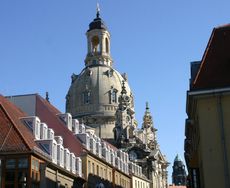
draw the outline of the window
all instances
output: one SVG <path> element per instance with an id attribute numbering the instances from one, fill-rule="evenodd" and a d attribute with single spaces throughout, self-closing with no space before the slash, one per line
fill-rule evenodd
<path id="1" fill-rule="evenodd" d="M 117 102 L 117 93 L 113 90 L 112 94 L 111 95 L 112 102 L 115 103 Z"/>
<path id="2" fill-rule="evenodd" d="M 39 171 L 39 161 L 35 159 L 32 159 L 32 170 Z"/>
<path id="3" fill-rule="evenodd" d="M 16 160 L 14 159 L 8 159 L 10 160 L 6 160 L 6 169 L 15 169 L 16 165 Z"/>
<path id="4" fill-rule="evenodd" d="M 19 188 L 21 187 L 25 187 L 27 186 L 28 176 L 28 159 L 26 158 L 19 158 L 17 159 L 7 159 L 5 165 L 5 186 L 6 188 L 8 187 L 10 188 L 15 186 L 13 185 L 18 185 Z M 0 186 L 1 184 L 1 179 L 0 180 Z M 1 178 L 1 174 L 0 175 Z M 1 170 L 0 172 L 1 173 Z"/>
<path id="5" fill-rule="evenodd" d="M 110 92 L 110 103 L 112 104 L 113 103 L 117 103 L 117 90 L 116 89 L 112 89 Z"/>
<path id="6" fill-rule="evenodd" d="M 28 159 L 26 158 L 21 158 L 23 159 L 19 159 L 18 162 L 18 168 L 28 168 Z"/>
<path id="7" fill-rule="evenodd" d="M 91 40 L 92 48 L 92 52 L 96 53 L 97 51 L 98 53 L 99 40 L 98 36 L 93 36 Z"/>
<path id="8" fill-rule="evenodd" d="M 106 169 L 104 169 L 104 178 L 107 179 L 107 176 Z"/>
<path id="9" fill-rule="evenodd" d="M 31 167 L 32 173 L 32 187 L 39 187 L 40 175 L 40 163 L 38 159 L 34 158 L 32 158 L 32 163 Z M 22 173 L 22 182 L 25 178 L 23 174 Z"/>
<path id="10" fill-rule="evenodd" d="M 23 121 L 26 126 L 32 131 L 33 131 L 33 121 L 31 120 L 25 120 Z"/>
<path id="11" fill-rule="evenodd" d="M 6 160 L 6 165 L 5 180 L 5 187 L 13 187 L 15 183 L 16 169 L 15 171 L 16 167 L 16 160 L 14 159 L 10 159 Z"/>
<path id="12" fill-rule="evenodd" d="M 103 177 L 103 168 L 101 166 L 100 171 L 100 176 Z"/>
<path id="13" fill-rule="evenodd" d="M 88 162 L 88 174 L 91 173 L 91 166 L 89 165 L 91 165 L 89 160 Z"/>
<path id="14" fill-rule="evenodd" d="M 109 53 L 109 45 L 108 38 L 105 39 L 106 45 L 106 53 Z"/>
<path id="15" fill-rule="evenodd" d="M 100 175 L 99 172 L 99 166 L 97 164 L 97 174 L 95 174 L 99 176 Z"/>
<path id="16" fill-rule="evenodd" d="M 83 103 L 85 104 L 89 104 L 91 99 L 91 92 L 90 91 L 87 91 L 83 92 Z"/>
<path id="17" fill-rule="evenodd" d="M 94 163 L 92 163 L 92 173 L 95 174 Z"/>
<path id="18" fill-rule="evenodd" d="M 109 174 L 110 181 L 112 181 L 112 176 L 110 171 Z"/>

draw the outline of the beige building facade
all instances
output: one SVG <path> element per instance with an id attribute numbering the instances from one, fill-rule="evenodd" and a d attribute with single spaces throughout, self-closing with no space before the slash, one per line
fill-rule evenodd
<path id="1" fill-rule="evenodd" d="M 102 156 L 100 158 L 97 154 L 95 155 L 90 152 L 85 152 L 81 157 L 82 161 L 82 165 L 83 173 L 85 175 L 87 182 L 84 186 L 88 188 L 92 187 L 92 188 L 96 186 L 94 185 L 100 185 L 106 187 L 119 187 L 130 188 L 132 183 L 131 182 L 131 176 L 130 176 L 128 171 L 124 171 L 124 170 L 114 163 L 109 162 L 109 161 L 113 160 L 112 158 L 108 161 Z M 118 157 L 117 160 L 121 160 Z"/>
<path id="2" fill-rule="evenodd" d="M 132 187 L 135 188 L 139 188 L 137 187 L 144 188 L 151 188 L 152 182 L 146 178 L 141 177 L 133 175 L 132 178 Z"/>

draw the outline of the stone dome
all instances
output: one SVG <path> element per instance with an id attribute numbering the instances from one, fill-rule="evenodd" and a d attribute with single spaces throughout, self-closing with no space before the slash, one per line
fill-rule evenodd
<path id="1" fill-rule="evenodd" d="M 111 124 L 115 119 L 115 115 L 116 109 L 118 105 L 118 98 L 121 92 L 122 86 L 122 81 L 125 80 L 125 84 L 127 95 L 131 96 L 131 103 L 133 108 L 133 97 L 125 75 L 122 76 L 120 73 L 110 66 L 102 65 L 97 64 L 97 65 L 85 67 L 79 75 L 72 75 L 72 82 L 70 88 L 66 97 L 67 98 L 66 107 L 66 111 L 71 113 L 74 118 L 83 119 L 86 124 L 92 127 L 96 127 L 100 124 L 109 123 L 104 121 L 111 121 Z"/>
<path id="2" fill-rule="evenodd" d="M 99 10 L 97 10 L 97 16 L 89 25 L 89 29 L 86 33 L 87 39 L 87 52 L 85 60 L 85 67 L 79 75 L 72 74 L 72 82 L 66 97 L 66 111 L 72 114 L 73 118 L 79 119 L 80 123 L 83 122 L 88 126 L 95 129 L 95 133 L 102 138 L 114 138 L 113 131 L 115 124 L 115 115 L 118 104 L 118 97 L 120 96 L 122 88 L 122 82 L 125 81 L 125 88 L 129 97 L 130 95 L 131 108 L 134 108 L 133 98 L 132 93 L 128 84 L 126 74 L 122 75 L 112 67 L 113 61 L 110 52 L 110 34 L 101 18 L 99 16 Z"/>

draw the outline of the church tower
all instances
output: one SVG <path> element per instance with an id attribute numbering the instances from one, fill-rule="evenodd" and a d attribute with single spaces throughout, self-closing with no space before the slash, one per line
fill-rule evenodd
<path id="1" fill-rule="evenodd" d="M 77 118 L 80 122 L 84 123 L 92 129 L 94 129 L 97 136 L 106 139 L 114 139 L 115 116 L 116 110 L 118 107 L 118 98 L 122 90 L 123 82 L 126 89 L 127 95 L 130 99 L 130 108 L 134 110 L 134 101 L 132 92 L 129 86 L 126 74 L 121 74 L 113 68 L 113 61 L 111 55 L 111 45 L 110 34 L 106 25 L 100 15 L 99 7 L 97 7 L 96 17 L 89 25 L 89 27 L 86 33 L 87 41 L 87 49 L 85 61 L 85 66 L 80 74 L 73 74 L 70 88 L 66 96 L 66 111 L 72 114 L 73 118 Z"/>
<path id="2" fill-rule="evenodd" d="M 87 32 L 86 31 L 87 41 L 88 50 L 87 55 L 85 61 L 85 65 L 88 66 L 99 64 L 108 66 L 112 66 L 112 59 L 110 55 L 110 34 L 104 22 L 100 17 L 100 11 L 98 6 L 97 9 L 96 18 L 89 24 L 89 28 Z"/>
<path id="3" fill-rule="evenodd" d="M 185 169 L 185 166 L 182 160 L 180 159 L 178 153 L 174 160 L 173 169 L 172 178 L 172 182 L 174 185 L 183 186 L 181 185 L 186 186 L 187 177 Z"/>
<path id="4" fill-rule="evenodd" d="M 135 113 L 131 107 L 131 103 L 130 96 L 127 95 L 127 92 L 125 87 L 125 83 L 123 80 L 122 85 L 122 90 L 120 95 L 118 99 L 119 104 L 115 115 L 116 118 L 114 132 L 114 138 L 115 142 L 118 147 L 121 147 L 123 143 L 125 143 L 124 144 L 129 142 L 129 138 L 133 138 L 134 136 L 134 134 L 133 133 L 135 128 L 134 123 L 135 125 L 134 119 L 134 115 Z"/>
<path id="5" fill-rule="evenodd" d="M 145 113 L 143 119 L 142 129 L 144 133 L 146 138 L 145 138 L 147 146 L 152 150 L 157 149 L 158 147 L 157 139 L 156 137 L 156 133 L 157 129 L 155 128 L 154 128 L 152 116 L 150 112 L 148 102 L 146 102 L 146 106 Z"/>

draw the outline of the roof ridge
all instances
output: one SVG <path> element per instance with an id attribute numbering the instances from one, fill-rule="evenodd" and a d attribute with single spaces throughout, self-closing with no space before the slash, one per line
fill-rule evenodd
<path id="1" fill-rule="evenodd" d="M 8 98 L 13 97 L 25 96 L 29 96 L 36 95 L 39 93 L 31 93 L 27 94 L 23 94 L 13 95 L 4 96 Z"/>
<path id="2" fill-rule="evenodd" d="M 220 25 L 214 28 L 219 29 L 226 28 L 230 28 L 230 23 L 225 23 L 227 24 Z"/>

